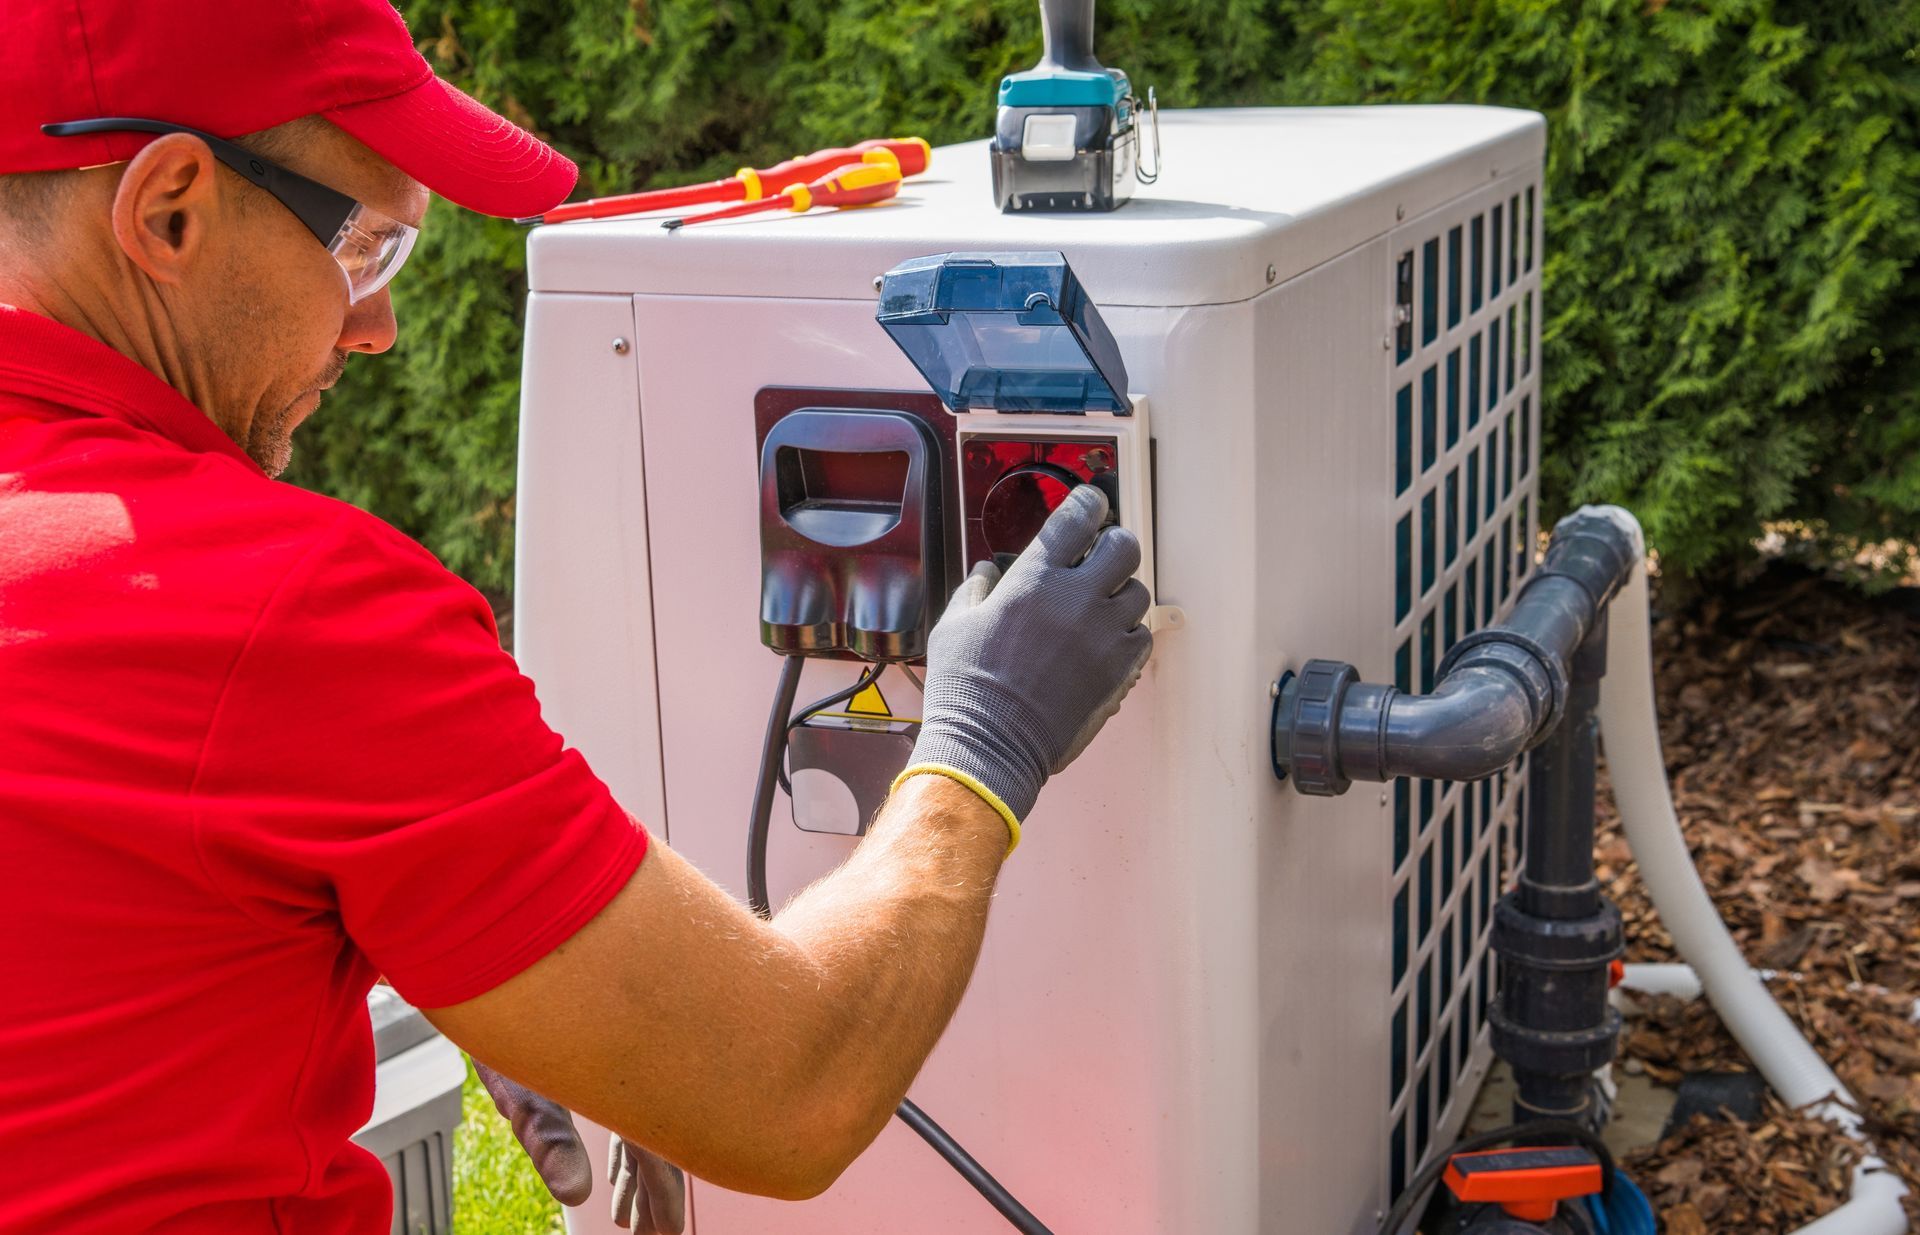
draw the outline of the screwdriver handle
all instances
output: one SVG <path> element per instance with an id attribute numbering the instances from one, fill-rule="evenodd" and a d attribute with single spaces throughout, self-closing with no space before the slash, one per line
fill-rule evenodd
<path id="1" fill-rule="evenodd" d="M 894 160 L 902 177 L 923 173 L 930 160 L 930 144 L 921 137 L 870 139 L 848 147 L 825 150 L 791 159 L 766 169 L 741 168 L 733 177 L 687 186 L 643 191 L 563 204 L 541 215 L 518 220 L 522 223 L 555 223 L 733 201 L 761 201 L 779 194 L 789 185 L 809 183 L 845 164 Z"/>
<path id="2" fill-rule="evenodd" d="M 788 185 L 778 195 L 684 218 L 667 220 L 661 225 L 668 230 L 676 230 L 684 225 L 737 217 L 768 211 L 783 210 L 799 213 L 821 206 L 848 208 L 875 204 L 896 196 L 903 181 L 898 166 L 887 160 L 845 166 L 810 183 Z"/>
<path id="3" fill-rule="evenodd" d="M 894 155 L 899 164 L 903 178 L 919 175 L 925 172 L 930 165 L 931 147 L 927 140 L 920 136 L 898 138 L 875 139 Z"/>
<path id="4" fill-rule="evenodd" d="M 790 209 L 798 212 L 821 206 L 848 208 L 872 205 L 896 196 L 901 186 L 902 176 L 899 168 L 875 164 L 863 164 L 845 167 L 828 176 L 804 185 L 789 186 L 783 193 L 796 199 Z"/>
<path id="5" fill-rule="evenodd" d="M 742 168 L 735 177 L 748 186 L 747 200 L 773 196 L 796 184 L 808 184 L 848 163 L 875 162 L 891 157 L 903 178 L 924 172 L 930 158 L 930 146 L 923 138 L 869 139 L 850 147 L 829 149 L 790 159 L 766 169 Z"/>

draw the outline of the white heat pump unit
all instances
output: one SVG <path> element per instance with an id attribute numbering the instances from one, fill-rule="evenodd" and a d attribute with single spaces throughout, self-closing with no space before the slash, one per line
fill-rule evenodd
<path id="1" fill-rule="evenodd" d="M 819 615 L 771 612 L 777 540 L 822 493 L 922 535 L 930 607 L 972 559 L 1012 549 L 1063 485 L 1098 478 L 1151 548 L 1157 648 L 1143 681 L 1085 757 L 1047 786 L 1003 878 L 972 987 L 910 1096 L 1061 1235 L 1327 1235 L 1369 1232 L 1422 1158 L 1454 1136 L 1485 1070 L 1491 904 L 1516 870 L 1521 767 L 1481 784 L 1401 783 L 1333 798 L 1300 797 L 1275 779 L 1269 747 L 1273 683 L 1310 655 L 1351 660 L 1364 678 L 1421 690 L 1452 643 L 1501 614 L 1531 561 L 1537 518 L 1543 120 L 1530 112 L 1452 106 L 1164 113 L 1165 175 L 1112 214 L 1002 214 L 994 204 L 985 142 L 943 148 L 891 205 L 664 230 L 649 217 L 549 226 L 533 234 L 518 499 L 517 652 L 555 725 L 657 836 L 743 898 L 759 740 L 781 665 L 766 641 Z M 823 1198 L 792 1205 L 691 1185 L 696 1235 L 995 1232 L 1002 1220 L 897 1120 Z M 776 800 L 768 863 L 774 903 L 845 859 L 873 796 L 861 759 L 884 765 L 920 703 L 908 675 L 892 669 L 792 755 L 799 803 Z M 806 662 L 803 699 L 852 683 L 860 663 L 821 657 Z M 610 1233 L 598 1197 L 569 1229 Z"/>

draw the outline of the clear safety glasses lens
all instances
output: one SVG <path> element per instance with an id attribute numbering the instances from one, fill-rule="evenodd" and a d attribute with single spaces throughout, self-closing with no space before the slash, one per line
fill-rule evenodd
<path id="1" fill-rule="evenodd" d="M 328 249 L 343 270 L 348 283 L 351 303 L 357 303 L 374 295 L 387 285 L 407 260 L 417 239 L 418 229 L 387 217 L 363 204 L 356 204 L 340 227 Z"/>

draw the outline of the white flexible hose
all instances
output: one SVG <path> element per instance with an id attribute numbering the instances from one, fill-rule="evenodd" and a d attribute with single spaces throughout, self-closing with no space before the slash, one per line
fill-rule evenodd
<path id="1" fill-rule="evenodd" d="M 1669 994 L 1685 1000 L 1697 999 L 1703 992 L 1698 976 L 1688 964 L 1675 962 L 1626 963 L 1620 985 L 1623 989 L 1649 994 Z M 1843 990 L 1881 997 L 1909 998 L 1909 1020 L 1920 1025 L 1920 999 L 1875 983 L 1852 981 L 1844 985 Z M 1782 980 L 1795 983 L 1803 982 L 1806 976 L 1800 972 L 1758 968 L 1753 971 L 1762 982 L 1769 983 Z"/>
<path id="2" fill-rule="evenodd" d="M 1866 1142 L 1850 1094 L 1764 987 L 1734 943 L 1699 878 L 1674 810 L 1659 741 L 1653 686 L 1647 573 L 1636 569 L 1609 613 L 1608 664 L 1601 691 L 1599 717 L 1611 780 L 1624 831 L 1655 909 L 1718 1015 L 1781 1099 L 1794 1108 L 1819 1103 L 1813 1110 L 1856 1141 Z M 1909 1230 L 1901 1202 L 1907 1188 L 1870 1149 L 1854 1170 L 1850 1201 L 1799 1231 L 1798 1235 L 1899 1235 Z M 1629 531 L 1643 559 L 1645 541 L 1637 521 L 1627 511 L 1606 505 L 1584 511 L 1611 518 Z"/>
<path id="3" fill-rule="evenodd" d="M 1676 962 L 1631 963 L 1624 965 L 1619 987 L 1623 990 L 1652 995 L 1671 995 L 1683 1001 L 1697 1000 L 1704 992 L 1698 976 L 1690 965 Z"/>

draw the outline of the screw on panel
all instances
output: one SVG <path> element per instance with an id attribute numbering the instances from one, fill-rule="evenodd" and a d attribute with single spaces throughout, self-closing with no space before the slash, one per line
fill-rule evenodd
<path id="1" fill-rule="evenodd" d="M 1270 682 L 1269 697 L 1273 699 L 1278 699 L 1282 684 L 1277 680 Z"/>
<path id="2" fill-rule="evenodd" d="M 615 337 L 612 341 L 611 346 L 614 353 L 618 355 L 626 355 L 630 349 L 630 345 L 629 340 L 624 337 Z"/>
<path id="3" fill-rule="evenodd" d="M 1269 264 L 1266 268 L 1266 283 L 1271 284 L 1277 280 L 1277 267 L 1273 264 Z"/>
<path id="4" fill-rule="evenodd" d="M 875 275 L 872 280 L 872 286 L 875 292 L 881 291 L 883 286 L 883 275 Z"/>
<path id="5" fill-rule="evenodd" d="M 1405 216 L 1405 208 L 1404 204 L 1396 205 L 1396 221 L 1404 220 Z"/>

